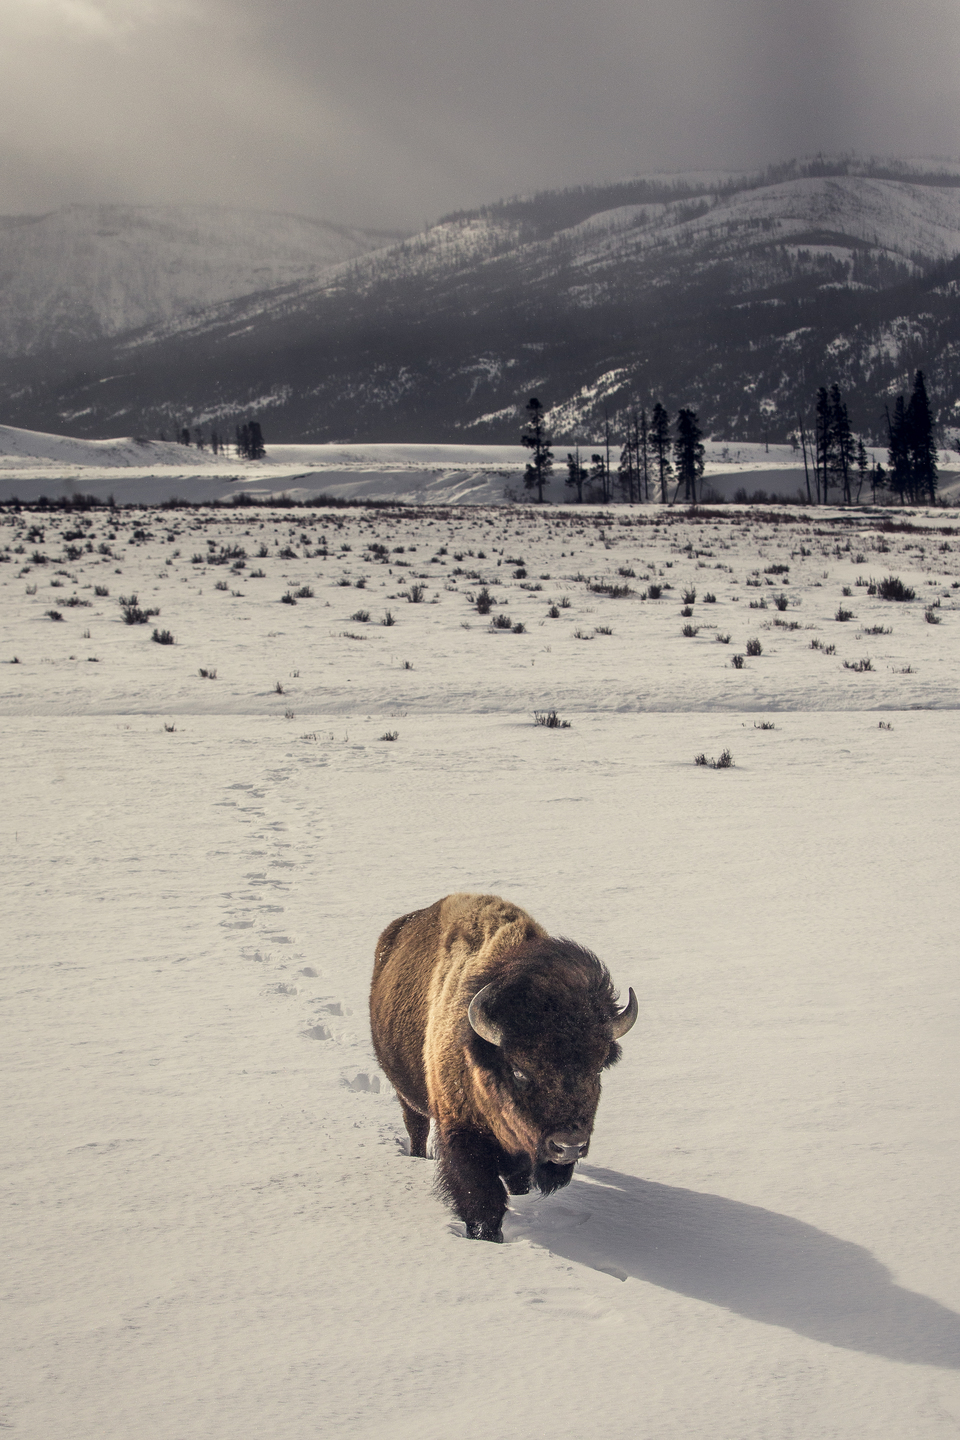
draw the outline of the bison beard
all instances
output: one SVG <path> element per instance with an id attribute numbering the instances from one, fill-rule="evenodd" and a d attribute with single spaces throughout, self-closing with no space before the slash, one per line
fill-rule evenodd
<path id="1" fill-rule="evenodd" d="M 398 1094 L 413 1156 L 425 1156 L 430 1117 L 437 1125 L 438 1186 L 474 1238 L 499 1241 L 507 1193 L 523 1194 L 533 1185 L 546 1194 L 569 1184 L 576 1159 L 586 1154 L 600 1092 L 600 1071 L 620 1058 L 618 1039 L 634 1024 L 638 1009 L 632 989 L 627 1009 L 619 1012 L 609 972 L 592 953 L 570 941 L 552 938 L 522 910 L 494 896 L 454 895 L 391 923 L 378 940 L 371 996 L 371 1026 L 377 1058 Z"/>

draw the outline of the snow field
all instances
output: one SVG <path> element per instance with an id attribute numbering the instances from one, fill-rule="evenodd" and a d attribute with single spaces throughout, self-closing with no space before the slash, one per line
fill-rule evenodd
<path id="1" fill-rule="evenodd" d="M 682 511 L 656 509 L 622 517 L 594 511 L 513 512 L 471 506 L 434 519 L 430 511 L 120 511 L 91 520 L 8 515 L 0 576 L 4 623 L 0 638 L 24 668 L 5 673 L 5 713 L 206 713 L 393 716 L 402 711 L 528 713 L 549 706 L 595 711 L 954 709 L 960 701 L 960 667 L 952 630 L 960 603 L 960 528 L 941 512 L 793 514 L 718 510 L 691 522 Z M 909 605 L 870 596 L 868 583 L 894 572 L 917 593 Z M 121 624 L 120 600 L 135 593 L 142 609 L 157 611 L 146 626 Z M 470 603 L 486 586 L 495 604 L 486 618 Z M 736 670 L 730 660 L 754 640 L 762 650 Z M 176 646 L 146 644 L 154 627 L 171 631 Z M 631 591 L 619 600 L 589 587 L 607 584 Z M 526 633 L 489 631 L 504 616 Z M 199 676 L 199 669 L 217 668 L 215 686 Z M 419 585 L 423 603 L 407 598 Z"/>
<path id="2" fill-rule="evenodd" d="M 154 506 L 174 498 L 203 503 L 231 499 L 240 491 L 258 498 L 284 494 L 301 501 L 324 495 L 340 499 L 375 499 L 422 505 L 501 504 L 509 494 L 524 496 L 523 473 L 529 454 L 521 445 L 413 444 L 269 444 L 265 461 L 249 462 L 168 441 L 128 437 L 88 440 L 0 425 L 0 501 L 68 498 L 79 493 L 122 504 Z M 705 441 L 707 487 L 730 502 L 741 488 L 794 499 L 806 488 L 802 462 L 791 446 Z M 552 504 L 563 504 L 573 493 L 564 487 L 567 444 L 557 440 L 555 473 L 546 495 Z M 939 495 L 952 505 L 960 501 L 960 478 L 947 450 L 942 451 Z M 230 429 L 229 417 L 209 417 L 226 434 Z M 871 461 L 887 462 L 884 450 L 870 450 Z M 556 429 L 574 423 L 556 411 Z M 619 448 L 612 447 L 611 466 L 618 464 Z M 597 446 L 583 444 L 584 458 Z"/>
<path id="3" fill-rule="evenodd" d="M 14 1434 L 43 1440 L 447 1436 L 479 1423 L 496 1437 L 547 1424 L 563 1440 L 613 1427 L 642 1439 L 954 1436 L 960 1416 L 960 1268 L 956 1244 L 957 986 L 956 543 L 918 513 L 919 533 L 846 528 L 824 516 L 800 525 L 611 527 L 610 518 L 367 512 L 154 512 L 86 515 L 93 552 L 61 564 L 70 517 L 3 516 L 0 598 L 4 729 L 2 831 L 10 939 L 3 956 L 6 1110 L 3 1421 Z M 364 1008 L 375 938 L 390 918 L 459 888 L 514 897 L 553 931 L 588 943 L 641 998 L 641 1018 L 606 1080 L 590 1157 L 559 1196 L 515 1201 L 504 1247 L 468 1243 L 431 1191 L 433 1165 L 404 1156 L 399 1109 L 372 1056 Z M 607 598 L 572 576 L 615 576 L 622 565 L 674 585 L 660 601 Z M 491 633 L 461 592 L 479 590 L 457 567 L 477 569 L 526 633 Z M 694 584 L 694 619 L 736 632 L 729 646 L 681 636 L 680 591 Z M 903 606 L 868 597 L 854 580 L 897 572 L 922 598 Z M 245 570 L 190 564 L 208 541 L 247 549 Z M 122 624 L 117 596 L 161 610 L 146 626 Z M 727 653 L 756 633 L 764 653 L 734 672 Z M 531 710 L 556 704 L 571 730 L 534 727 Z M 93 602 L 46 619 L 53 598 L 74 593 Z M 736 764 L 719 772 L 692 763 L 727 748 Z M 425 573 L 425 603 L 390 599 Z M 392 566 L 362 560 L 368 542 L 389 544 Z M 868 643 L 877 672 L 842 669 Z M 832 620 L 846 583 L 857 621 Z M 306 583 L 316 595 L 288 607 L 279 595 Z M 153 625 L 172 628 L 176 645 L 152 644 Z M 881 623 L 894 634 L 855 639 L 857 628 Z M 931 595 L 941 600 L 939 626 L 922 619 Z M 544 615 L 552 595 L 570 597 L 557 620 Z M 774 616 L 815 630 L 762 629 Z"/>

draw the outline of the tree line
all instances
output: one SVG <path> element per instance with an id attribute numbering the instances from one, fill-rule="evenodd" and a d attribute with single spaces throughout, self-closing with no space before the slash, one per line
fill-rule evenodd
<path id="1" fill-rule="evenodd" d="M 254 420 L 237 426 L 233 443 L 237 457 L 250 460 L 259 460 L 267 457 L 260 424 Z M 226 436 L 214 429 L 206 437 L 201 426 L 195 426 L 192 435 L 189 427 L 185 426 L 178 429 L 175 442 L 189 447 L 193 445 L 200 451 L 204 451 L 208 445 L 213 455 L 228 454 L 231 443 Z M 161 441 L 165 441 L 165 435 L 162 431 L 159 437 Z"/>
<path id="2" fill-rule="evenodd" d="M 579 445 L 566 455 L 566 486 L 576 490 L 577 503 L 588 500 L 611 504 L 617 494 L 622 503 L 643 503 L 659 497 L 662 503 L 670 502 L 670 486 L 676 481 L 672 499 L 676 501 L 682 487 L 684 500 L 695 505 L 700 498 L 705 461 L 705 449 L 696 411 L 681 407 L 675 419 L 673 433 L 667 410 L 657 401 L 649 417 L 644 406 L 633 412 L 619 442 L 620 456 L 614 473 L 611 463 L 612 443 L 609 420 L 605 421 L 604 451 L 591 454 L 589 468 L 581 459 Z M 537 397 L 531 397 L 526 407 L 528 428 L 521 436 L 522 444 L 533 452 L 525 469 L 524 482 L 526 489 L 537 489 L 537 499 L 542 503 L 544 487 L 552 481 L 554 456 L 542 404 Z"/>
<path id="3" fill-rule="evenodd" d="M 798 415 L 795 445 L 802 449 L 807 500 L 811 504 L 831 503 L 831 491 L 845 504 L 858 503 L 867 484 L 874 502 L 886 491 L 905 503 L 936 503 L 938 474 L 934 419 L 922 370 L 917 370 L 909 400 L 897 397 L 892 415 L 885 405 L 888 437 L 888 468 L 871 462 L 864 439 L 853 432 L 840 388 L 836 383 L 817 391 L 812 434 L 808 434 L 803 417 Z M 609 417 L 605 418 L 603 448 L 591 454 L 588 466 L 581 457 L 579 444 L 567 453 L 565 485 L 576 492 L 576 502 L 671 503 L 680 498 L 693 505 L 702 499 L 705 449 L 697 412 L 682 406 L 672 423 L 665 407 L 657 401 L 648 417 L 645 406 L 633 410 L 626 420 L 620 414 L 618 440 L 612 441 Z M 536 490 L 538 503 L 554 478 L 554 453 L 542 403 L 534 395 L 526 405 L 527 426 L 520 438 L 531 454 L 524 476 L 525 489 Z M 611 465 L 611 448 L 618 445 L 620 453 L 615 473 Z"/>
<path id="4" fill-rule="evenodd" d="M 863 437 L 853 435 L 846 406 L 837 383 L 817 390 L 813 436 L 808 440 L 802 417 L 798 416 L 798 429 L 803 453 L 807 495 L 811 503 L 829 503 L 831 488 L 840 492 L 843 503 L 858 503 L 865 484 L 869 483 L 874 503 L 878 494 L 887 491 L 904 504 L 936 503 L 938 475 L 934 419 L 927 392 L 924 372 L 917 370 L 909 402 L 898 396 L 891 416 L 889 405 L 884 406 L 888 438 L 888 468 L 870 463 Z M 809 476 L 813 468 L 813 487 Z"/>

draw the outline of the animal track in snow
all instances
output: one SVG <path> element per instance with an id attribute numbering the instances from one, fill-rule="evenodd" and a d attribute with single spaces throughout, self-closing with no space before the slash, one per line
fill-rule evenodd
<path id="1" fill-rule="evenodd" d="M 353 1015 L 352 1007 L 331 994 L 310 994 L 323 972 L 314 965 L 303 963 L 307 958 L 299 947 L 303 940 L 294 928 L 280 929 L 281 916 L 291 921 L 294 916 L 285 914 L 294 879 L 277 872 L 309 869 L 316 856 L 310 843 L 314 836 L 302 836 L 295 851 L 288 833 L 298 831 L 303 807 L 292 795 L 276 795 L 277 787 L 291 778 L 285 771 L 272 774 L 270 787 L 258 791 L 236 785 L 222 803 L 233 807 L 237 824 L 249 824 L 247 811 L 255 808 L 251 801 L 266 798 L 265 804 L 258 809 L 256 826 L 244 858 L 260 868 L 244 871 L 237 889 L 223 893 L 224 929 L 255 929 L 254 943 L 241 949 L 243 956 L 274 971 L 276 976 L 259 990 L 263 997 L 299 997 L 307 1013 L 300 1012 L 295 1029 L 299 1036 L 338 1049 L 343 1058 L 355 1057 L 357 1064 L 341 1072 L 341 1083 L 357 1094 L 380 1094 L 381 1078 L 371 1066 L 364 1037 L 350 1028 L 332 1023 Z M 281 977 L 289 964 L 292 978 Z M 234 794 L 242 789 L 240 803 Z"/>

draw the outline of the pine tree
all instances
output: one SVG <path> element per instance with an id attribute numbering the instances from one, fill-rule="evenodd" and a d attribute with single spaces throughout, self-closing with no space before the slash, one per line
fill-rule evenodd
<path id="1" fill-rule="evenodd" d="M 831 474 L 836 467 L 836 440 L 834 424 L 834 412 L 830 394 L 825 387 L 819 387 L 817 394 L 815 430 L 815 464 L 818 480 L 818 490 L 822 495 L 823 502 L 828 504 Z"/>
<path id="2" fill-rule="evenodd" d="M 881 463 L 877 462 L 872 468 L 871 476 L 872 501 L 875 505 L 877 498 L 877 492 L 881 491 L 885 488 L 887 480 L 886 474 Z"/>
<path id="3" fill-rule="evenodd" d="M 249 446 L 248 457 L 252 460 L 264 460 L 266 453 L 260 423 L 253 421 L 249 425 Z"/>
<path id="4" fill-rule="evenodd" d="M 583 486 L 588 478 L 588 473 L 586 468 L 580 461 L 579 445 L 575 454 L 568 452 L 567 457 L 567 464 L 568 476 L 565 484 L 577 489 L 577 503 L 583 503 Z"/>
<path id="5" fill-rule="evenodd" d="M 856 459 L 858 475 L 858 490 L 856 500 L 859 504 L 861 493 L 869 471 L 869 459 L 863 439 L 859 437 L 857 443 L 857 455 Z"/>
<path id="6" fill-rule="evenodd" d="M 634 415 L 635 440 L 638 465 L 638 487 L 642 482 L 642 490 L 639 499 L 649 501 L 649 428 L 645 408 L 641 408 L 639 419 Z"/>
<path id="7" fill-rule="evenodd" d="M 608 473 L 604 455 L 595 452 L 591 457 L 591 466 L 588 478 L 591 487 L 599 487 L 600 497 L 600 504 L 608 504 Z"/>
<path id="8" fill-rule="evenodd" d="M 674 449 L 678 482 L 684 484 L 684 499 L 695 505 L 697 501 L 697 484 L 703 477 L 705 450 L 696 412 L 687 408 L 681 408 L 677 416 Z"/>
<path id="9" fill-rule="evenodd" d="M 906 427 L 912 486 L 912 498 L 918 500 L 925 494 L 928 498 L 928 504 L 936 504 L 937 476 L 937 449 L 934 437 L 934 422 L 927 394 L 923 372 L 918 370 L 915 376 L 913 392 L 906 410 Z"/>
<path id="10" fill-rule="evenodd" d="M 525 468 L 524 484 L 527 489 L 538 489 L 537 501 L 542 503 L 544 486 L 549 483 L 553 468 L 553 453 L 550 447 L 550 440 L 546 433 L 544 412 L 541 403 L 537 397 L 531 397 L 526 408 L 531 433 L 523 433 L 521 437 L 522 444 L 532 451 L 532 458 Z"/>
<path id="11" fill-rule="evenodd" d="M 909 439 L 905 407 L 902 395 L 896 399 L 892 421 L 887 410 L 888 430 L 888 459 L 889 465 L 888 484 L 893 493 L 899 496 L 901 504 L 905 503 L 912 487 Z"/>
<path id="12" fill-rule="evenodd" d="M 844 504 L 851 504 L 850 472 L 854 450 L 853 438 L 846 405 L 842 400 L 838 383 L 831 385 L 829 401 L 833 446 L 833 459 L 838 483 L 842 488 Z"/>
<path id="13" fill-rule="evenodd" d="M 671 443 L 670 436 L 670 424 L 668 415 L 661 403 L 657 402 L 653 410 L 649 433 L 649 443 L 656 457 L 658 469 L 662 503 L 667 503 L 667 482 L 672 473 L 672 466 L 669 456 Z"/>

